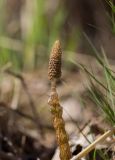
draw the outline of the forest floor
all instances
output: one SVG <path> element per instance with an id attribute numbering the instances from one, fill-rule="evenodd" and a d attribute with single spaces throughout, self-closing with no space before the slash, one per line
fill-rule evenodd
<path id="1" fill-rule="evenodd" d="M 38 158 L 41 160 L 51 160 L 54 154 L 57 147 L 55 136 L 55 132 L 53 128 L 51 115 L 50 108 L 48 104 L 48 100 L 50 93 L 50 84 L 47 77 L 47 68 L 43 68 L 33 72 L 20 73 L 16 73 L 11 70 L 7 69 L 1 72 L 0 93 L 0 148 L 1 146 L 0 155 L 0 160 L 37 160 Z M 87 138 L 92 142 L 98 137 L 111 127 L 100 114 L 100 112 L 93 102 L 88 98 L 87 93 L 88 79 L 78 68 L 74 66 L 73 68 L 63 69 L 62 73 L 62 79 L 58 83 L 58 92 L 60 99 L 61 104 L 63 108 L 63 117 L 65 121 L 66 129 L 69 135 L 70 139 L 74 139 L 74 145 L 76 146 L 76 150 L 73 155 L 78 153 L 90 143 L 87 142 Z M 89 56 L 83 57 L 86 55 L 79 55 L 77 58 L 90 69 L 92 65 L 93 70 L 99 79 L 103 79 L 103 74 L 101 68 L 97 64 L 93 58 Z M 114 151 L 113 142 L 105 142 L 99 146 L 97 150 L 100 150 L 104 152 L 108 153 L 108 158 L 114 160 Z M 95 151 L 93 150 L 86 159 L 93 159 L 94 157 Z M 100 154 L 96 153 L 95 158 L 97 160 L 103 159 Z M 115 69 L 113 64 L 111 69 Z M 81 146 L 81 149 L 79 150 L 78 146 Z M 92 63 L 89 66 L 89 61 Z M 85 57 L 85 61 L 83 60 Z M 54 160 L 56 160 L 54 156 Z"/>

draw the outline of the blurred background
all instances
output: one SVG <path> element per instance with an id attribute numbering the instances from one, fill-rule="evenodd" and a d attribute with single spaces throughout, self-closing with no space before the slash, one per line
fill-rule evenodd
<path id="1" fill-rule="evenodd" d="M 62 1 L 58 0 L 52 1 L 54 0 L 32 0 L 34 1 L 26 0 L 1 0 L 0 3 L 0 56 L 0 66 L 10 61 L 16 68 L 25 69 L 33 69 L 37 68 L 46 63 L 52 43 L 57 39 L 60 39 L 63 45 L 63 50 L 68 51 L 72 51 L 66 53 L 64 57 L 68 59 L 72 57 L 75 57 L 77 53 L 91 54 L 92 50 L 84 34 L 88 36 L 90 40 L 99 52 L 101 56 L 101 48 L 102 46 L 106 53 L 109 58 L 115 58 L 114 49 L 115 37 L 115 33 L 114 12 L 115 14 L 114 1 L 112 0 L 93 0 L 95 1 L 87 0 L 80 0 L 74 1 L 64 0 Z"/>
<path id="2" fill-rule="evenodd" d="M 74 141 L 77 146 L 77 140 L 80 139 L 81 148 L 87 147 L 83 144 L 89 144 L 87 137 L 88 135 L 91 142 L 95 139 L 107 129 L 115 125 L 115 52 L 115 0 L 33 0 L 0 0 L 0 150 L 0 158 L 7 159 L 36 160 L 39 156 L 41 160 L 50 160 L 53 156 L 57 146 L 56 140 L 51 118 L 50 108 L 47 103 L 50 93 L 50 83 L 47 77 L 48 64 L 50 52 L 53 44 L 58 38 L 61 41 L 63 54 L 62 55 L 62 78 L 58 83 L 58 91 L 63 109 L 64 112 L 63 117 L 65 121 L 67 131 L 70 137 L 74 134 L 78 139 Z M 109 142 L 106 146 L 106 152 L 111 151 L 109 159 L 113 154 L 112 142 Z M 8 145 L 10 141 L 13 145 Z M 95 157 L 93 156 L 91 160 Z"/>

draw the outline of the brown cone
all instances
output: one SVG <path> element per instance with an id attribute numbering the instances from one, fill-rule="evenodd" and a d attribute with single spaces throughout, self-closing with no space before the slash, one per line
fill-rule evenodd
<path id="1" fill-rule="evenodd" d="M 50 80 L 57 79 L 61 77 L 61 57 L 62 53 L 60 41 L 58 40 L 56 41 L 55 41 L 54 45 L 53 45 L 50 57 L 49 64 L 48 72 L 48 76 Z"/>

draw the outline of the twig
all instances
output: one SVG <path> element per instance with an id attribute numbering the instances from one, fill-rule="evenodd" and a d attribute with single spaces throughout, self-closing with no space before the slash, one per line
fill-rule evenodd
<path id="1" fill-rule="evenodd" d="M 31 117 L 31 116 L 24 113 L 23 113 L 17 109 L 15 110 L 11 108 L 9 107 L 11 106 L 9 106 L 3 102 L 0 102 L 0 109 L 2 106 L 4 110 L 11 112 L 23 117 L 24 118 L 25 118 L 34 122 L 36 121 L 32 118 L 34 117 Z"/>
<path id="2" fill-rule="evenodd" d="M 10 70 L 5 70 L 4 72 L 14 77 L 18 78 L 21 82 L 25 92 L 28 97 L 29 102 L 30 104 L 31 110 L 33 114 L 36 124 L 38 129 L 40 129 L 39 132 L 42 132 L 42 135 L 43 137 L 42 126 L 40 123 L 40 119 L 38 113 L 37 115 L 36 107 L 30 93 L 28 89 L 28 87 L 22 75 L 18 73 L 16 73 Z"/>
<path id="3" fill-rule="evenodd" d="M 77 155 L 73 158 L 70 160 L 80 160 L 81 158 L 86 156 L 89 152 L 95 148 L 97 144 L 103 141 L 108 137 L 112 135 L 113 135 L 114 131 L 115 133 L 115 128 L 111 128 L 113 129 L 109 130 L 106 132 L 91 144 Z"/>
<path id="4" fill-rule="evenodd" d="M 19 79 L 14 79 L 14 88 L 13 97 L 11 103 L 11 108 L 15 110 L 18 108 L 19 99 L 20 95 L 20 90 L 21 88 Z"/>
<path id="5" fill-rule="evenodd" d="M 9 62 L 5 64 L 0 70 L 1 74 L 2 73 L 11 68 L 12 64 L 13 63 Z"/>

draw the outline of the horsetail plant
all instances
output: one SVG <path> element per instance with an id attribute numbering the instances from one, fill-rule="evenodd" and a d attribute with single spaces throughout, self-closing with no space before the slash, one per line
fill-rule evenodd
<path id="1" fill-rule="evenodd" d="M 51 82 L 51 90 L 50 97 L 48 101 L 48 105 L 49 104 L 51 108 L 51 112 L 53 121 L 53 125 L 55 129 L 56 133 L 57 142 L 59 146 L 60 154 L 60 159 L 63 160 L 69 160 L 71 159 L 71 155 L 69 143 L 69 139 L 67 134 L 65 130 L 65 125 L 64 121 L 62 117 L 62 113 L 63 111 L 59 101 L 58 94 L 56 90 L 56 84 L 57 80 L 61 77 L 61 57 L 62 53 L 60 41 L 58 39 L 54 44 L 53 48 L 52 49 L 49 62 L 48 75 L 49 79 Z"/>

